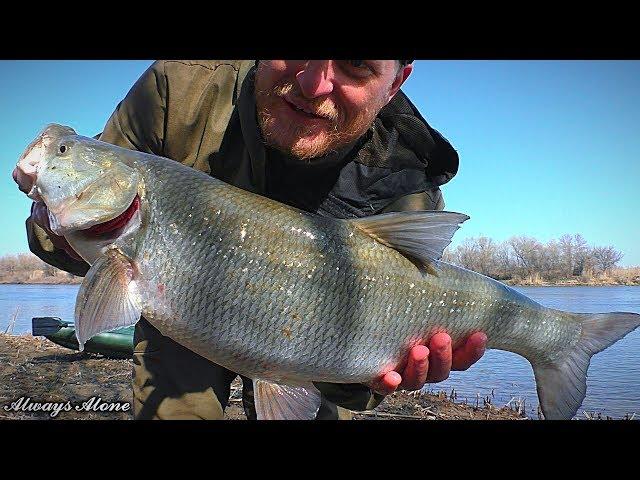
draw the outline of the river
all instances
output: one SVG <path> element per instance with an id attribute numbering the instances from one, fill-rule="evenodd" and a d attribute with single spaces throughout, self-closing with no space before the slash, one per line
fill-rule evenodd
<path id="1" fill-rule="evenodd" d="M 628 414 L 636 414 L 636 418 L 640 418 L 640 328 L 608 349 L 594 356 L 589 370 L 587 395 L 577 416 L 584 418 L 585 411 L 591 414 L 595 412 L 615 418 L 621 418 Z M 508 352 L 492 350 L 486 353 L 483 358 L 466 372 L 453 372 L 447 381 L 436 384 L 426 385 L 426 389 L 435 392 L 443 390 L 449 393 L 455 388 L 458 402 L 465 399 L 474 405 L 477 397 L 490 397 L 494 406 L 501 406 L 510 402 L 525 400 L 528 417 L 537 418 L 537 398 L 532 368 L 524 358 Z M 31 318 L 37 316 L 56 316 L 69 321 L 73 319 L 74 304 L 79 285 L 0 285 L 0 333 L 13 323 L 12 333 L 17 334 L 29 333 L 31 329 Z M 571 311 L 588 313 L 618 311 L 640 312 L 640 287 L 610 286 L 606 287 L 516 287 L 519 291 L 546 306 Z"/>

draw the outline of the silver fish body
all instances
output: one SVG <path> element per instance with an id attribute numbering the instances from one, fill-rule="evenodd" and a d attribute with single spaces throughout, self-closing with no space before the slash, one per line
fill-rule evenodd
<path id="1" fill-rule="evenodd" d="M 175 162 L 145 162 L 143 176 L 147 185 L 150 219 L 134 257 L 142 277 L 150 284 L 143 294 L 143 313 L 161 332 L 209 359 L 248 376 L 278 380 L 311 380 L 329 382 L 367 383 L 401 364 L 411 346 L 424 342 L 438 331 L 447 331 L 455 342 L 479 330 L 487 333 L 491 347 L 549 359 L 576 340 L 580 328 L 563 313 L 544 308 L 510 288 L 491 279 L 442 262 L 432 263 L 437 275 L 421 272 L 411 261 L 397 251 L 379 243 L 348 222 L 319 217 L 239 189 L 204 175 L 196 175 Z"/>
<path id="2" fill-rule="evenodd" d="M 74 211 L 74 223 L 65 234 L 70 244 L 93 265 L 80 292 L 76 314 L 82 344 L 91 335 L 118 324 L 118 316 L 132 310 L 146 318 L 165 335 L 206 358 L 243 375 L 275 384 L 304 388 L 313 382 L 368 383 L 403 365 L 412 346 L 425 343 L 435 332 L 448 331 L 455 345 L 477 330 L 487 333 L 490 348 L 504 349 L 524 356 L 533 364 L 543 411 L 548 418 L 571 418 L 586 393 L 585 377 L 590 357 L 638 326 L 640 316 L 626 313 L 594 315 L 576 314 L 545 308 L 514 290 L 488 277 L 439 261 L 439 255 L 428 252 L 430 230 L 419 229 L 433 223 L 438 238 L 448 231 L 448 239 L 434 250 L 441 252 L 465 216 L 448 212 L 407 212 L 353 220 L 343 220 L 321 217 L 245 191 L 167 159 L 134 152 L 78 136 L 60 138 L 85 157 L 105 155 L 129 176 L 122 180 L 123 193 L 113 193 L 116 214 L 122 213 L 122 198 L 129 202 L 133 193 L 140 197 L 140 210 L 117 237 L 95 238 L 76 228 L 83 211 Z M 38 173 L 37 185 L 42 198 L 55 189 L 46 173 L 51 163 L 48 159 Z M 94 305 L 98 295 L 120 299 L 111 303 L 115 308 Z M 122 285 L 121 292 L 101 285 L 100 276 L 111 276 L 110 285 Z M 99 320 L 102 311 L 110 311 L 111 321 Z M 138 189 L 132 193 L 131 178 L 136 178 Z M 95 218 L 87 218 L 87 225 L 95 225 Z M 84 179 L 83 188 L 92 182 Z"/>

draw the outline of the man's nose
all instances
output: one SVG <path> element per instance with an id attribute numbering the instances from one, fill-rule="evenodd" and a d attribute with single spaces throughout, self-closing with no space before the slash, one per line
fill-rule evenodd
<path id="1" fill-rule="evenodd" d="M 329 60 L 309 60 L 306 64 L 303 70 L 296 74 L 296 79 L 300 87 L 301 91 L 306 98 L 314 98 L 330 94 L 333 90 L 333 82 L 334 80 L 332 62 Z"/>

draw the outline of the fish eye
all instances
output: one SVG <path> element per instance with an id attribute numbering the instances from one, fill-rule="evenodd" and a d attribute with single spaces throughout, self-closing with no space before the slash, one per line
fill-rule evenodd
<path id="1" fill-rule="evenodd" d="M 59 151 L 62 155 L 63 154 L 68 150 L 68 147 L 66 145 L 62 144 L 61 146 L 60 144 Z"/>

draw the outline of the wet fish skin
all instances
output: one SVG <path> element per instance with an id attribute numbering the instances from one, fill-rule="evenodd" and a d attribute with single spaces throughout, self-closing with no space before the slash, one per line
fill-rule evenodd
<path id="1" fill-rule="evenodd" d="M 477 330 L 487 332 L 490 348 L 508 349 L 524 356 L 552 361 L 554 354 L 570 345 L 580 328 L 568 315 L 545 308 L 494 280 L 442 262 L 432 262 L 438 276 L 421 273 L 406 257 L 374 240 L 349 222 L 315 216 L 220 182 L 206 175 L 196 176 L 175 162 L 147 162 L 143 168 L 151 219 L 134 257 L 142 276 L 152 285 L 164 284 L 165 295 L 159 298 L 151 287 L 143 297 L 145 315 L 166 335 L 180 340 L 183 345 L 218 363 L 233 366 L 249 377 L 366 383 L 401 364 L 411 346 L 421 343 L 439 331 L 448 331 L 455 344 Z M 286 355 L 295 355 L 295 362 L 287 366 Z M 185 273 L 185 259 L 194 259 Z"/>
<path id="2" fill-rule="evenodd" d="M 203 176 L 196 182 L 190 171 L 178 168 L 174 162 L 160 168 L 149 168 L 144 174 L 151 218 L 138 252 L 133 255 L 141 275 L 152 286 L 161 284 L 166 295 L 156 296 L 157 288 L 145 288 L 141 294 L 145 315 L 163 334 L 176 339 L 189 348 L 225 366 L 234 364 L 235 369 L 252 377 L 291 380 L 367 382 L 380 373 L 380 364 L 393 368 L 411 345 L 424 338 L 425 330 L 450 329 L 456 325 L 449 320 L 451 302 L 441 295 L 454 296 L 453 285 L 436 286 L 432 278 L 423 276 L 405 257 L 375 241 L 348 223 L 320 218 L 265 199 Z M 414 320 L 413 316 L 427 307 L 422 298 L 433 301 L 444 298 L 444 306 L 431 307 L 442 316 L 431 316 L 431 322 Z M 461 328 L 461 335 L 484 327 L 479 320 Z M 287 354 L 295 356 L 295 362 L 286 366 Z M 184 272 L 185 259 L 195 259 Z M 460 288 L 460 298 L 466 298 L 467 291 Z M 202 317 L 211 323 L 202 324 Z"/>
<path id="3" fill-rule="evenodd" d="M 543 411 L 547 418 L 570 418 L 579 407 L 586 389 L 585 376 L 590 356 L 638 326 L 640 315 L 628 314 L 581 315 L 545 308 L 514 290 L 488 277 L 430 258 L 428 262 L 387 246 L 396 240 L 394 229 L 410 232 L 432 223 L 450 237 L 465 216 L 448 212 L 405 212 L 349 221 L 320 217 L 245 191 L 167 159 L 115 147 L 80 136 L 72 136 L 76 159 L 107 151 L 111 159 L 135 171 L 139 177 L 140 213 L 116 239 L 87 238 L 81 229 L 65 232 L 69 243 L 93 265 L 79 294 L 77 316 L 80 320 L 77 331 L 87 336 L 115 326 L 99 316 L 82 313 L 106 310 L 95 306 L 96 292 L 118 299 L 110 317 L 116 322 L 130 311 L 141 313 L 165 335 L 210 360 L 249 377 L 309 389 L 310 382 L 369 383 L 403 364 L 410 348 L 441 331 L 449 332 L 455 345 L 475 331 L 486 332 L 490 347 L 521 354 L 533 364 Z M 39 172 L 36 182 L 45 201 L 49 177 Z M 435 242 L 416 236 L 407 245 L 424 243 L 425 251 Z M 102 286 L 101 277 L 109 276 L 120 289 Z M 114 202 L 112 217 L 121 213 L 121 202 Z M 111 206 L 102 204 L 102 219 Z M 391 235 L 383 233 L 391 223 Z"/>

